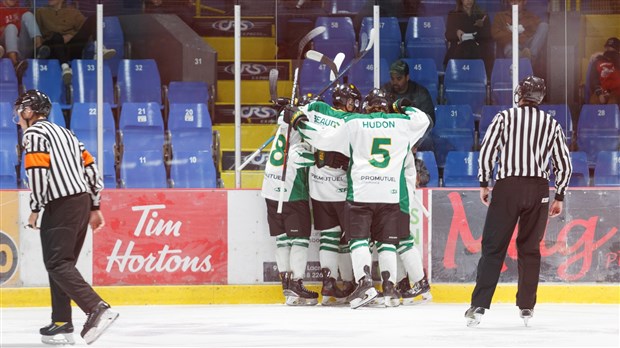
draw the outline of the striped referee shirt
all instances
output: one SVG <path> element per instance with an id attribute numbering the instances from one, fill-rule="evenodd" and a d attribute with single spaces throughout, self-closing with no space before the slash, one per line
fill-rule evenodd
<path id="1" fill-rule="evenodd" d="M 78 140 L 72 131 L 52 123 L 45 119 L 40 119 L 24 131 L 22 143 L 25 151 L 25 169 L 31 191 L 30 207 L 32 212 L 39 212 L 47 203 L 60 198 L 82 193 L 89 193 L 93 202 L 92 209 L 95 210 L 99 208 L 101 190 L 103 189 L 103 183 L 95 164 L 94 159 Z"/>
<path id="2" fill-rule="evenodd" d="M 549 115 L 533 106 L 523 106 L 502 111 L 495 116 L 484 137 L 480 152 L 478 177 L 481 187 L 486 187 L 491 177 L 495 162 L 498 162 L 496 180 L 502 179 L 513 176 L 522 177 L 539 177 L 549 180 L 549 159 L 551 159 L 556 177 L 555 184 L 556 192 L 555 199 L 559 201 L 563 200 L 572 172 L 572 166 L 565 136 L 559 123 Z"/>

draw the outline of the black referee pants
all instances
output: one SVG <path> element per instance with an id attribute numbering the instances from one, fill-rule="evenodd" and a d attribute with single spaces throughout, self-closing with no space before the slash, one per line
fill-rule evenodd
<path id="1" fill-rule="evenodd" d="M 477 307 L 489 308 L 499 279 L 500 273 L 515 226 L 518 222 L 518 233 L 516 241 L 518 254 L 518 291 L 516 297 L 516 303 L 519 308 L 533 309 L 536 302 L 536 294 L 539 280 L 540 266 L 540 243 L 544 235 L 548 216 L 549 202 L 549 190 L 548 181 L 542 178 L 522 177 L 510 177 L 498 181 L 493 189 L 491 202 L 486 217 L 482 238 L 482 255 L 479 261 L 477 270 L 476 285 L 472 294 L 471 305 Z"/>
<path id="2" fill-rule="evenodd" d="M 85 193 L 53 200 L 47 204 L 43 213 L 40 232 L 44 263 L 48 273 L 50 286 L 52 307 L 52 322 L 72 322 L 71 299 L 87 314 L 102 300 L 99 296 L 84 279 L 75 266 L 86 236 L 90 214 L 91 200 L 89 194 Z"/>

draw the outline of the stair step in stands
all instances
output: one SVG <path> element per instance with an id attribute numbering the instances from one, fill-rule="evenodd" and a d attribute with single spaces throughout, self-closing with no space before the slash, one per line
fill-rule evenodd
<path id="1" fill-rule="evenodd" d="M 278 69 L 279 73 L 278 80 L 277 89 L 279 96 L 286 96 L 290 97 L 292 88 L 291 60 L 257 60 L 253 61 L 241 61 L 241 102 L 245 104 L 254 104 L 267 103 L 271 99 L 269 89 L 269 74 L 271 69 Z M 218 93 L 216 102 L 233 103 L 235 95 L 234 83 L 235 73 L 233 60 L 219 60 L 217 69 Z"/>

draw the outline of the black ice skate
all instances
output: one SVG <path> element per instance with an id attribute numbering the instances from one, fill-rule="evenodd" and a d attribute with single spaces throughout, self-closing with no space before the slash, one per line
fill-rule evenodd
<path id="1" fill-rule="evenodd" d="M 306 288 L 303 284 L 303 280 L 301 278 L 296 280 L 292 279 L 289 282 L 289 290 L 290 292 L 286 299 L 286 304 L 290 306 L 310 306 L 318 304 L 318 293 L 317 293 Z"/>
<path id="2" fill-rule="evenodd" d="M 365 276 L 359 280 L 357 288 L 349 295 L 348 300 L 352 309 L 355 309 L 365 305 L 376 297 L 377 297 L 377 290 L 374 288 L 369 266 L 364 266 Z"/>
<path id="3" fill-rule="evenodd" d="M 385 308 L 385 305 L 386 307 L 384 295 L 382 291 L 377 290 L 377 296 L 366 304 L 367 307 L 380 308 Z"/>
<path id="4" fill-rule="evenodd" d="M 279 273 L 282 284 L 282 288 L 284 297 L 286 298 L 292 295 L 291 291 L 289 289 L 290 277 L 290 273 L 288 272 L 281 272 Z"/>
<path id="5" fill-rule="evenodd" d="M 342 290 L 337 286 L 335 277 L 331 277 L 331 271 L 326 268 L 322 268 L 321 270 L 323 278 L 322 288 L 321 291 L 322 299 L 321 304 L 325 306 L 335 306 L 344 305 L 346 301 L 346 297 Z"/>
<path id="6" fill-rule="evenodd" d="M 349 304 L 349 297 L 353 291 L 354 291 L 358 284 L 353 281 L 343 281 L 343 287 L 342 292 L 345 297 L 345 304 Z"/>
<path id="7" fill-rule="evenodd" d="M 81 332 L 81 336 L 83 337 L 87 344 L 91 344 L 97 340 L 118 317 L 118 313 L 111 311 L 109 304 L 101 301 L 91 313 L 89 313 L 85 324 Z"/>
<path id="8" fill-rule="evenodd" d="M 430 292 L 430 286 L 427 280 L 426 275 L 422 279 L 414 284 L 413 288 L 410 286 L 408 278 L 404 278 L 398 285 L 403 301 L 403 305 L 414 305 L 428 302 L 432 300 L 432 295 Z M 422 298 L 415 299 L 420 296 Z M 406 281 L 406 285 L 404 284 Z"/>
<path id="9" fill-rule="evenodd" d="M 473 327 L 477 326 L 480 322 L 482 315 L 484 315 L 485 311 L 485 309 L 481 307 L 477 307 L 471 306 L 465 313 L 465 315 L 464 315 L 467 320 L 467 326 L 469 327 Z"/>
<path id="10" fill-rule="evenodd" d="M 382 286 L 384 301 L 385 306 L 390 307 L 398 307 L 400 304 L 400 293 L 396 290 L 393 282 L 389 281 L 390 272 L 388 271 L 381 272 L 382 282 Z"/>
<path id="11" fill-rule="evenodd" d="M 72 345 L 76 343 L 73 338 L 73 334 L 74 328 L 72 323 L 66 322 L 54 322 L 40 329 L 41 339 L 42 343 L 53 345 Z"/>
<path id="12" fill-rule="evenodd" d="M 525 326 L 526 326 L 527 328 L 529 319 L 533 317 L 533 309 L 520 309 L 520 316 L 524 321 Z"/>

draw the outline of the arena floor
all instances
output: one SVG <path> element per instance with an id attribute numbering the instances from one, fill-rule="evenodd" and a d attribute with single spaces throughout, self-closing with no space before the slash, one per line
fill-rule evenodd
<path id="1" fill-rule="evenodd" d="M 92 346 L 107 347 L 321 347 L 451 346 L 504 346 L 537 347 L 620 346 L 620 307 L 615 305 L 555 304 L 540 304 L 526 328 L 515 306 L 506 304 L 493 305 L 492 310 L 486 312 L 478 328 L 467 328 L 463 316 L 468 304 L 427 304 L 395 308 L 362 308 L 354 311 L 347 307 L 288 307 L 284 305 L 203 305 L 165 306 L 119 306 L 114 309 L 120 313 L 119 320 Z M 0 347 L 42 347 L 38 328 L 49 323 L 49 309 L 41 307 L 23 308 L 0 308 Z M 78 334 L 86 317 L 76 309 L 74 315 L 76 346 L 87 346 Z"/>

